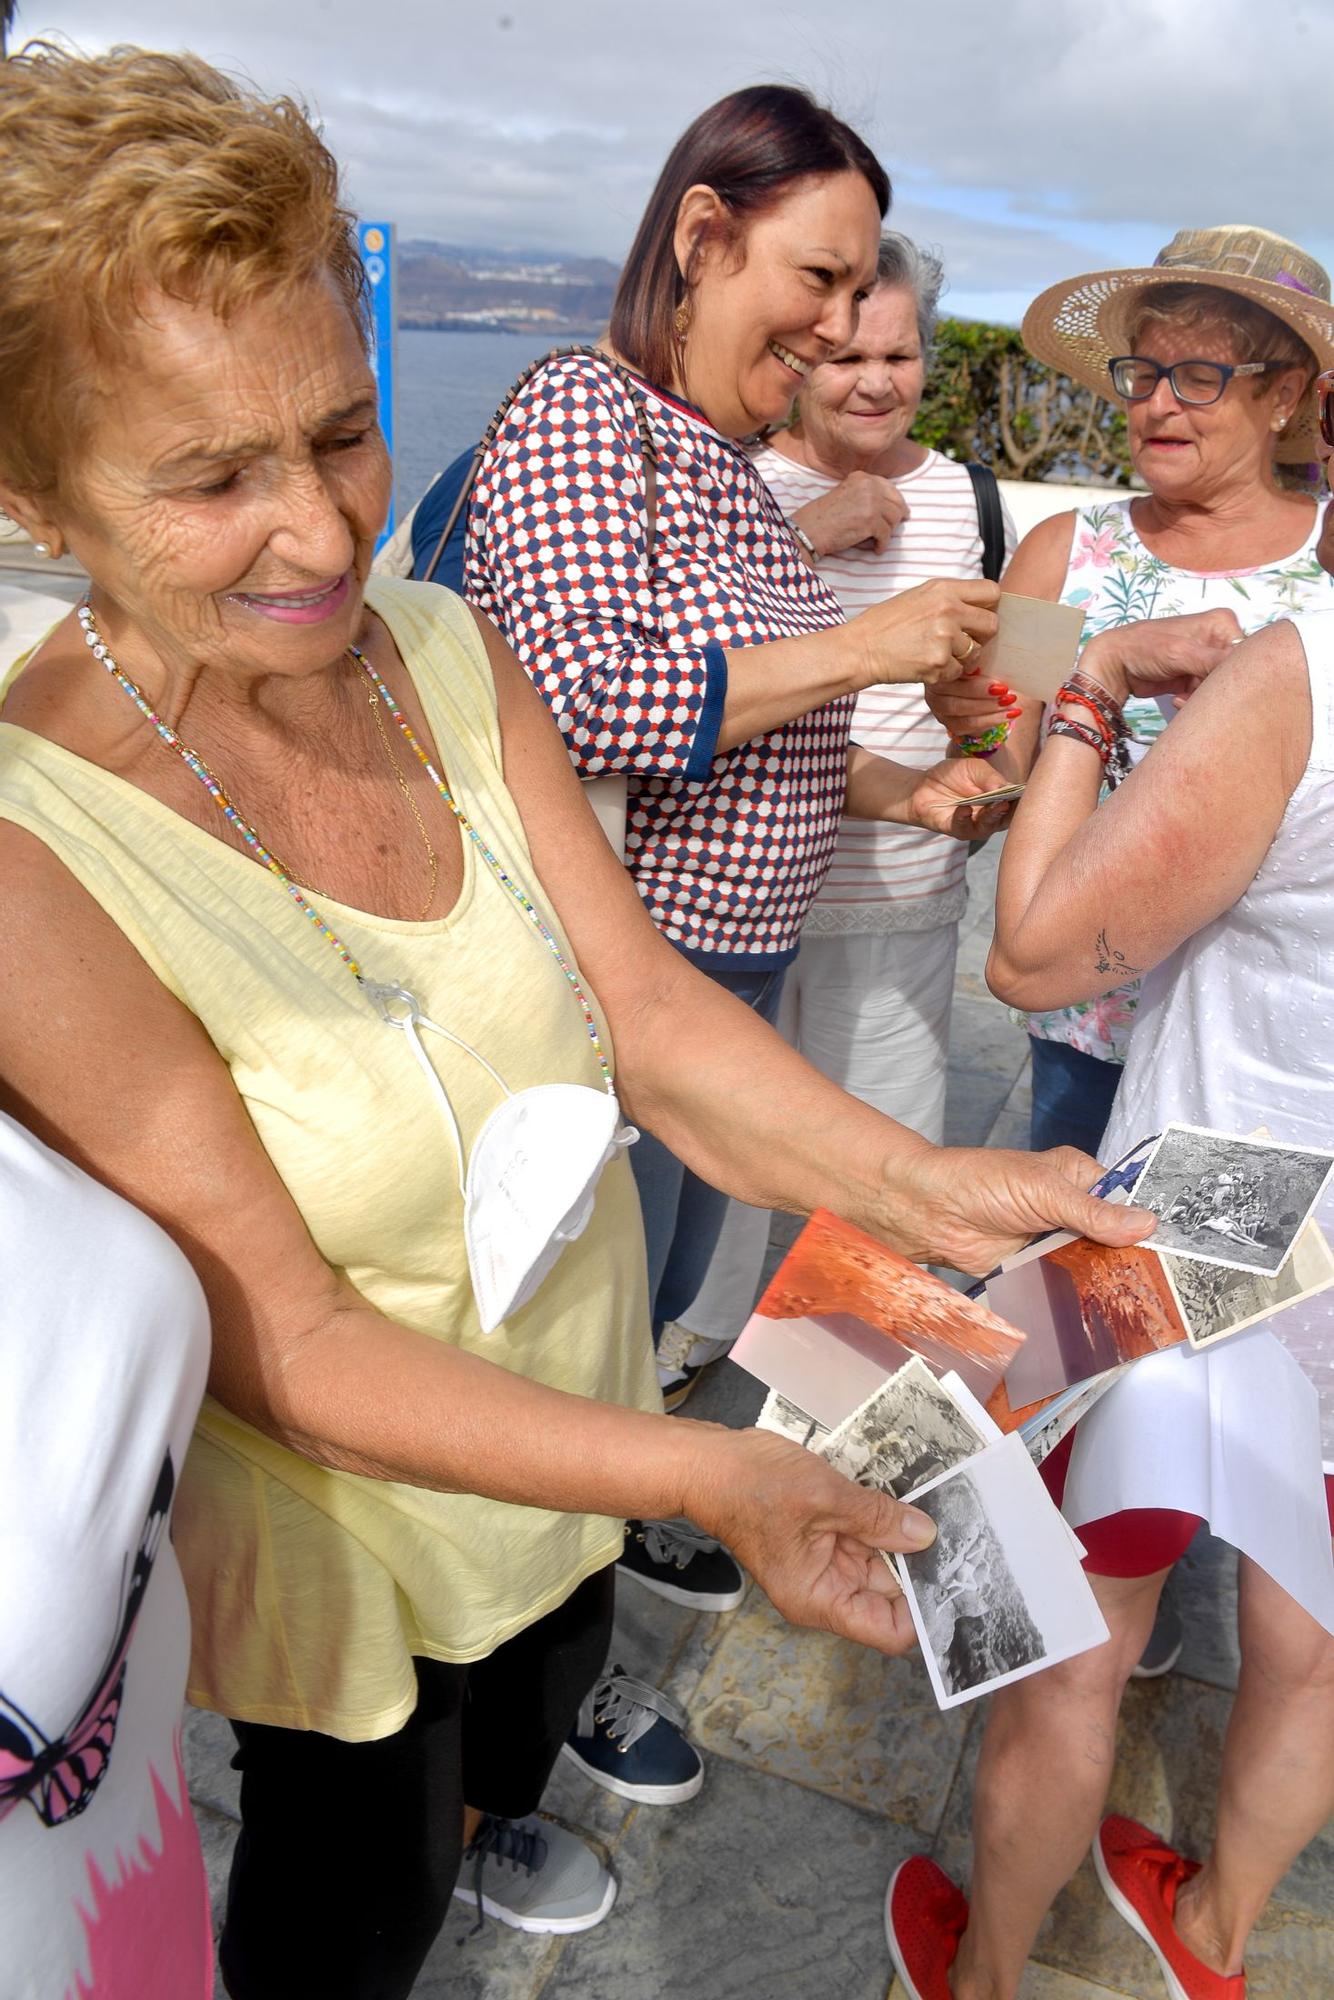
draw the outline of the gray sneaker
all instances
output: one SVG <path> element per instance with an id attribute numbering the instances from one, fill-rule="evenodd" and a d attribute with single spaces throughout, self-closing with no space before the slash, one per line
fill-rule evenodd
<path id="1" fill-rule="evenodd" d="M 1183 1650 L 1184 1634 L 1181 1616 L 1177 1606 L 1173 1571 L 1165 1580 L 1150 1638 L 1139 1661 L 1131 1670 L 1131 1678 L 1140 1679 L 1156 1678 L 1166 1674 L 1175 1666 Z"/>
<path id="2" fill-rule="evenodd" d="M 460 1878 L 452 1894 L 479 1909 L 479 1924 L 488 1915 L 511 1927 L 530 1933 L 572 1933 L 594 1927 L 609 1913 L 617 1895 L 616 1880 L 581 1839 L 554 1820 L 534 1815 L 514 1822 L 486 1815 L 465 1851 Z"/>

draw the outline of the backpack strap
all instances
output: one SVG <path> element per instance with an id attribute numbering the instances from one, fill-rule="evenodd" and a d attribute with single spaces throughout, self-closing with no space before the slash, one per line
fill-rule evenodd
<path id="1" fill-rule="evenodd" d="M 625 366 L 601 350 L 584 344 L 552 350 L 533 362 L 522 372 L 502 401 L 475 448 L 458 493 L 421 580 L 431 581 L 474 485 L 483 456 L 490 447 L 517 397 L 536 373 L 554 360 L 581 355 L 598 361 L 618 374 L 633 400 L 645 486 L 645 551 L 648 570 L 652 572 L 655 545 L 658 489 L 658 450 L 650 425 L 641 386 Z"/>
<path id="2" fill-rule="evenodd" d="M 998 482 L 991 467 L 970 461 L 965 467 L 973 486 L 983 553 L 982 574 L 987 581 L 999 582 L 1005 561 L 1005 527 Z"/>

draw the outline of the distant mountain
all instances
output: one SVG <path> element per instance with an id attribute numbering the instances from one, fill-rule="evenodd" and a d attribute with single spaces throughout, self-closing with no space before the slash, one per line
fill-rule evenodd
<path id="1" fill-rule="evenodd" d="M 568 257 L 545 252 L 518 252 L 460 247 L 415 238 L 399 245 L 398 303 L 400 327 L 451 330 L 493 329 L 514 332 L 549 332 L 554 336 L 597 335 L 606 327 L 619 270 L 605 259 Z"/>

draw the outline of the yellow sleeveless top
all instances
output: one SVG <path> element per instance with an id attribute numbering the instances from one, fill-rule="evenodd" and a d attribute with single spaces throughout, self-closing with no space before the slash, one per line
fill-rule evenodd
<path id="1" fill-rule="evenodd" d="M 404 1034 L 379 1020 L 341 960 L 266 870 L 131 785 L 42 738 L 0 721 L 0 814 L 39 836 L 108 913 L 171 992 L 199 1018 L 226 1064 L 264 1146 L 323 1255 L 385 1316 L 563 1391 L 648 1410 L 661 1408 L 649 1338 L 643 1234 L 633 1176 L 623 1153 L 602 1174 L 592 1220 L 526 1305 L 489 1336 L 481 1332 L 468 1277 L 455 1149 Z M 398 1729 L 415 1705 L 414 1654 L 451 1662 L 480 1658 L 552 1609 L 620 1551 L 622 1524 L 373 1480 L 315 1465 L 262 1435 L 206 1399 L 177 1499 L 175 1539 L 189 1589 L 194 1631 L 189 1699 L 235 1718 L 370 1740 Z M 465 836 L 463 889 L 449 917 L 425 924 L 384 919 L 320 898 L 321 907 L 371 979 L 408 986 L 428 1014 L 481 1051 L 513 1090 L 552 1080 L 601 1085 L 582 1014 L 548 950 Z M 493 678 L 478 632 L 462 602 L 436 586 L 376 579 L 366 597 L 388 628 L 413 679 L 453 792 L 511 875 L 543 906 L 517 809 L 504 784 Z M 450 1097 L 468 1150 L 499 1094 L 477 1062 L 429 1033 L 423 1040 Z M 542 909 L 568 957 L 570 948 L 549 906 Z"/>

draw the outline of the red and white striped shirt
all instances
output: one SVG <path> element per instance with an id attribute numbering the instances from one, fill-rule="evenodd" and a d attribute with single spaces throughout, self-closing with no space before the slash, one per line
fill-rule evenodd
<path id="1" fill-rule="evenodd" d="M 829 871 L 803 927 L 810 934 L 928 930 L 958 920 L 964 911 L 966 845 L 947 836 L 844 817 Z M 981 576 L 982 545 L 973 486 L 965 466 L 929 449 L 924 464 L 895 481 L 910 510 L 884 553 L 855 549 L 823 557 L 818 569 L 849 617 L 929 579 Z M 928 768 L 946 755 L 948 734 L 927 708 L 919 682 L 869 688 L 856 698 L 851 738 L 869 750 L 915 768 Z M 787 518 L 831 491 L 840 482 L 765 445 L 754 459 Z M 1007 510 L 1004 514 L 1007 558 L 1015 546 L 1015 532 Z"/>

